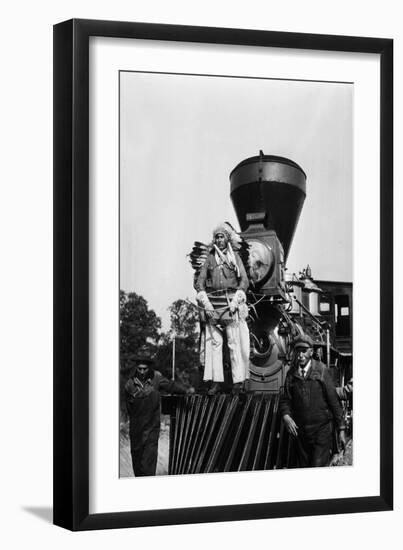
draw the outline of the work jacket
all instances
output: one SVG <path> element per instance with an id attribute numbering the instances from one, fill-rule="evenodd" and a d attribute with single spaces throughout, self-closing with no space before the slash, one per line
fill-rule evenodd
<path id="1" fill-rule="evenodd" d="M 126 403 L 130 421 L 130 438 L 143 442 L 150 438 L 158 440 L 160 424 L 160 390 L 170 393 L 182 394 L 186 394 L 186 388 L 182 385 L 172 380 L 165 378 L 160 372 L 150 369 L 149 373 L 144 382 L 140 382 L 135 376 L 128 381 L 125 386 L 126 394 Z"/>
<path id="2" fill-rule="evenodd" d="M 305 378 L 300 375 L 297 368 L 291 368 L 287 374 L 279 405 L 280 413 L 283 416 L 287 414 L 291 416 L 299 427 L 306 431 L 314 430 L 328 422 L 333 421 L 339 430 L 345 429 L 343 412 L 329 369 L 322 363 L 312 359 L 310 368 Z"/>

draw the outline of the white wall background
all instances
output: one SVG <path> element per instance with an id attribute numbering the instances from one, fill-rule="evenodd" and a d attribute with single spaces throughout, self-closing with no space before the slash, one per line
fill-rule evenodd
<path id="1" fill-rule="evenodd" d="M 402 181 L 402 164 L 398 155 L 402 145 L 402 109 L 400 99 L 403 94 L 402 62 L 403 58 L 403 33 L 398 2 L 391 0 L 377 2 L 340 0 L 336 2 L 251 0 L 247 2 L 208 0 L 198 3 L 179 0 L 149 2 L 133 0 L 98 1 L 76 0 L 54 2 L 38 0 L 9 3 L 2 11 L 1 51 L 2 85 L 0 89 L 0 123 L 2 143 L 0 215 L 3 265 L 0 284 L 1 330 L 0 364 L 2 369 L 1 403 L 1 519 L 0 540 L 3 548 L 86 548 L 92 544 L 98 549 L 122 546 L 178 548 L 218 548 L 223 544 L 235 549 L 253 546 L 308 549 L 317 548 L 399 547 L 401 538 L 402 506 L 402 401 L 397 391 L 403 381 L 399 363 L 403 350 L 401 334 L 402 320 L 399 310 L 403 305 L 398 282 L 402 275 L 402 223 L 396 219 L 403 200 L 401 186 L 395 185 L 396 240 L 395 245 L 395 335 L 396 393 L 395 442 L 395 511 L 386 513 L 330 516 L 203 525 L 181 526 L 73 534 L 51 525 L 52 477 L 52 46 L 52 25 L 72 17 L 263 29 L 285 31 L 388 37 L 395 38 L 395 99 L 396 143 L 395 182 Z"/>

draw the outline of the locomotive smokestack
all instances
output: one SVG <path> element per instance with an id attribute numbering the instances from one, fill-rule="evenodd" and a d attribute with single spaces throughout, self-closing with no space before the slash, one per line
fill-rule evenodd
<path id="1" fill-rule="evenodd" d="M 260 214 L 260 219 L 264 218 L 265 229 L 275 231 L 283 247 L 286 259 L 296 229 L 306 194 L 306 175 L 299 165 L 287 158 L 270 155 L 265 155 L 261 149 L 259 155 L 244 160 L 235 167 L 230 174 L 231 190 L 231 198 L 242 232 L 247 229 L 252 218 L 251 214 Z"/>

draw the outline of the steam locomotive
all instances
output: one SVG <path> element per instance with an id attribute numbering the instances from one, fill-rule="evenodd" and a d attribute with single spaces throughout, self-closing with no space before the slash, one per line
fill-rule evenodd
<path id="1" fill-rule="evenodd" d="M 261 150 L 259 155 L 243 160 L 230 172 L 231 198 L 241 229 L 240 237 L 247 243 L 250 286 L 248 296 L 250 314 L 249 325 L 251 339 L 250 378 L 246 383 L 245 392 L 239 395 L 224 394 L 211 396 L 201 394 L 167 399 L 163 408 L 171 415 L 169 474 L 268 469 L 292 467 L 295 461 L 293 442 L 284 428 L 278 413 L 279 396 L 288 370 L 293 360 L 293 340 L 300 334 L 308 334 L 315 343 L 314 354 L 330 368 L 337 386 L 341 386 L 352 377 L 352 284 L 347 282 L 314 281 L 309 265 L 296 276 L 287 274 L 286 261 L 306 196 L 306 174 L 298 164 L 287 158 L 264 154 Z M 350 408 L 345 415 L 351 415 Z"/>

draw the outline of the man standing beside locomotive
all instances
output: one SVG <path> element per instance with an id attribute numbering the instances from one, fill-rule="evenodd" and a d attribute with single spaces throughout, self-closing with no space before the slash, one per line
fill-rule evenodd
<path id="1" fill-rule="evenodd" d="M 213 242 L 196 283 L 197 299 L 205 314 L 206 326 L 204 337 L 204 380 L 213 382 L 208 394 L 216 394 L 220 389 L 220 384 L 224 381 L 223 360 L 223 338 L 222 331 L 226 332 L 231 365 L 233 388 L 234 393 L 241 391 L 243 383 L 249 376 L 249 331 L 246 321 L 248 314 L 245 292 L 249 284 L 248 278 L 242 261 L 231 245 L 231 228 L 223 223 L 213 231 Z M 214 298 L 225 299 L 224 306 L 214 308 Z"/>
<path id="2" fill-rule="evenodd" d="M 158 371 L 153 369 L 154 361 L 146 355 L 136 356 L 134 360 L 136 366 L 133 375 L 125 384 L 126 404 L 129 417 L 129 426 L 130 444 L 133 468 L 135 477 L 156 475 L 156 471 L 158 452 L 158 444 L 160 429 L 160 390 L 178 394 L 194 393 L 194 387 L 188 388 L 172 380 L 167 379 Z"/>
<path id="3" fill-rule="evenodd" d="M 296 361 L 287 374 L 282 395 L 280 401 L 280 412 L 288 432 L 295 437 L 299 467 L 317 467 L 329 465 L 333 440 L 333 428 L 335 424 L 339 432 L 339 442 L 344 450 L 346 441 L 343 413 L 330 372 L 324 364 L 313 359 L 313 341 L 307 336 L 301 336 L 296 339 L 294 346 L 296 357 Z"/>

